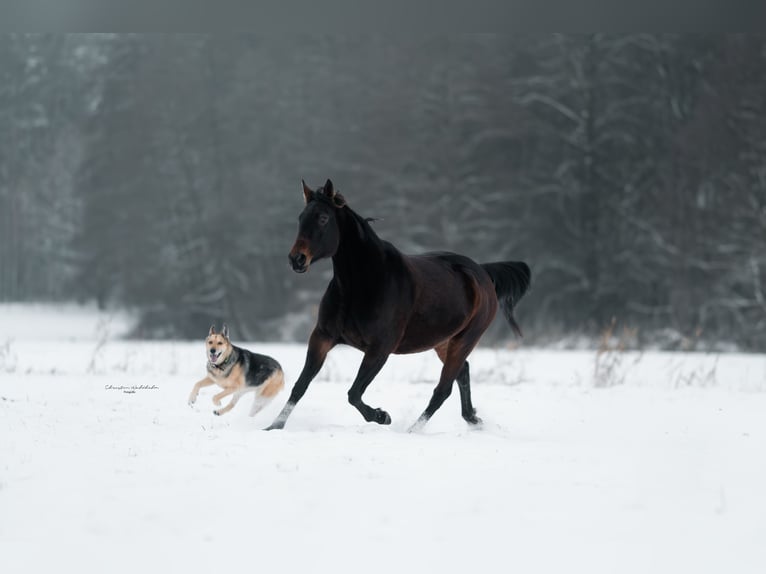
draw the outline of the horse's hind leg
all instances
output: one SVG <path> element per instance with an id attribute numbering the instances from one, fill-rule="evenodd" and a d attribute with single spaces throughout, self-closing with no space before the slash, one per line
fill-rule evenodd
<path id="1" fill-rule="evenodd" d="M 471 396 L 469 363 L 465 361 L 456 378 L 460 393 L 462 417 L 470 424 L 474 425 L 481 424 L 482 420 L 476 416 L 476 411 L 472 404 Z"/>
<path id="2" fill-rule="evenodd" d="M 427 407 L 409 431 L 416 431 L 423 427 L 426 423 L 441 406 L 444 402 L 451 394 L 454 381 L 466 361 L 466 358 L 474 345 L 466 346 L 464 341 L 453 339 L 447 345 L 443 361 L 443 366 L 438 384 L 434 390 L 432 397 Z"/>
<path id="3" fill-rule="evenodd" d="M 416 431 L 423 427 L 449 396 L 452 391 L 452 387 L 456 376 L 465 361 L 463 357 L 458 360 L 451 360 L 448 358 L 445 362 L 441 374 L 440 379 L 426 408 L 409 431 Z"/>
<path id="4" fill-rule="evenodd" d="M 470 385 L 470 374 L 469 363 L 465 361 L 456 376 L 456 380 L 460 394 L 461 408 L 462 417 L 470 424 L 481 424 L 481 419 L 476 416 L 476 411 L 472 403 Z M 446 360 L 447 354 L 447 345 L 442 345 L 435 349 L 443 364 Z"/>

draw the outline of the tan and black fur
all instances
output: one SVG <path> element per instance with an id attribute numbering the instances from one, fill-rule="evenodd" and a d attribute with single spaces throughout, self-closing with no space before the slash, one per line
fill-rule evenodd
<path id="1" fill-rule="evenodd" d="M 230 341 L 227 327 L 225 323 L 221 333 L 216 333 L 214 324 L 211 328 L 205 342 L 207 362 L 207 376 L 194 385 L 188 401 L 190 406 L 194 404 L 201 388 L 216 384 L 223 389 L 213 397 L 213 403 L 219 408 L 223 398 L 232 395 L 230 402 L 225 406 L 212 411 L 216 415 L 222 415 L 230 411 L 245 393 L 253 391 L 256 395 L 249 416 L 254 416 L 272 400 L 284 387 L 284 378 L 282 368 L 276 360 L 268 356 L 257 354 L 235 346 Z"/>

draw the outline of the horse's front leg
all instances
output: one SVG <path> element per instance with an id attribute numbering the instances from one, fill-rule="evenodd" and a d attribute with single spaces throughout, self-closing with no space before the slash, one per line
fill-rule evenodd
<path id="1" fill-rule="evenodd" d="M 391 423 L 391 417 L 387 412 L 379 408 L 373 408 L 369 406 L 362 401 L 362 396 L 368 386 L 383 367 L 390 353 L 389 351 L 368 351 L 364 356 L 357 375 L 351 387 L 348 392 L 348 402 L 358 409 L 366 421 L 387 425 Z"/>
<path id="2" fill-rule="evenodd" d="M 288 401 L 280 413 L 266 430 L 275 430 L 284 428 L 285 423 L 297 403 L 304 394 L 309 384 L 320 370 L 325 360 L 327 354 L 335 345 L 335 341 L 322 332 L 315 328 L 310 337 L 305 363 L 302 371 L 298 379 L 293 387 Z"/>

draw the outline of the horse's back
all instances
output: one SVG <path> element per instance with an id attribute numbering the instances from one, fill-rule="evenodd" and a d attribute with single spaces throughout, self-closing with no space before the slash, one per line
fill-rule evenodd
<path id="1" fill-rule="evenodd" d="M 450 252 L 439 251 L 426 253 L 414 256 L 407 256 L 414 276 L 427 283 L 435 283 L 443 287 L 454 288 L 458 285 L 469 288 L 470 293 L 474 290 L 476 286 L 485 287 L 492 287 L 492 280 L 481 265 L 466 256 Z"/>

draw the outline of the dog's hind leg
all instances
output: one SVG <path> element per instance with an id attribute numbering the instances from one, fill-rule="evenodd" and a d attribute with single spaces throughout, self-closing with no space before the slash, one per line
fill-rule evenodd
<path id="1" fill-rule="evenodd" d="M 262 409 L 270 403 L 274 396 L 267 397 L 263 395 L 256 392 L 255 395 L 254 400 L 249 413 L 249 416 L 254 416 L 259 413 Z"/>
<path id="2" fill-rule="evenodd" d="M 255 397 L 249 415 L 254 416 L 270 403 L 273 398 L 284 388 L 284 377 L 281 369 L 277 369 L 273 374 L 260 385 L 255 388 Z"/>
<path id="3" fill-rule="evenodd" d="M 255 387 L 255 397 L 253 400 L 253 405 L 250 409 L 250 416 L 253 417 L 259 413 L 285 386 L 285 377 L 281 369 L 277 369 L 261 384 Z"/>

